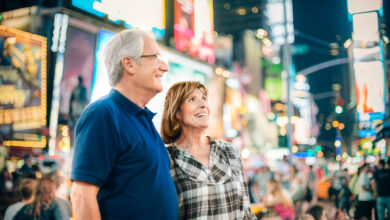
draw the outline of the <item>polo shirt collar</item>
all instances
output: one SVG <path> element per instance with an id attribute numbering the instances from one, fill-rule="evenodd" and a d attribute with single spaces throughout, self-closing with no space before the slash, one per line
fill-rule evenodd
<path id="1" fill-rule="evenodd" d="M 125 108 L 132 114 L 136 115 L 142 112 L 146 115 L 148 119 L 152 120 L 156 113 L 151 112 L 146 106 L 145 109 L 143 109 L 139 106 L 127 98 L 119 92 L 113 88 L 112 88 L 110 92 L 110 96 L 114 97 L 114 99 L 118 100 L 121 105 Z"/>

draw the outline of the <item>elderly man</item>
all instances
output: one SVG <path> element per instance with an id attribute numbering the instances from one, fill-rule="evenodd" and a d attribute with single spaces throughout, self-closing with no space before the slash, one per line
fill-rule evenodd
<path id="1" fill-rule="evenodd" d="M 161 78 L 168 69 L 167 63 L 163 60 L 157 43 L 149 33 L 138 30 L 126 30 L 115 36 L 108 45 L 105 54 L 105 61 L 110 83 L 114 87 L 108 95 L 89 105 L 82 114 L 76 127 L 75 140 L 75 146 L 71 178 L 73 182 L 71 196 L 75 219 L 178 219 L 178 204 L 175 187 L 169 171 L 169 160 L 167 151 L 161 139 L 152 122 L 154 114 L 145 106 L 155 95 L 163 90 Z"/>

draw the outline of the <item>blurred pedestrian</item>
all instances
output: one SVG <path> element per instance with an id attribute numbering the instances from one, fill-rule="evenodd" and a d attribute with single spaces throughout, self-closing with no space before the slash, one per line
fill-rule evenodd
<path id="1" fill-rule="evenodd" d="M 22 177 L 31 178 L 35 178 L 35 174 L 32 163 L 32 155 L 28 153 L 23 156 L 24 163 L 20 169 L 19 168 L 18 172 Z"/>
<path id="2" fill-rule="evenodd" d="M 177 219 L 178 207 L 176 191 L 169 169 L 169 156 L 160 136 L 154 126 L 152 119 L 155 115 L 145 106 L 154 96 L 163 90 L 161 77 L 168 71 L 168 64 L 164 61 L 157 43 L 151 34 L 137 29 L 123 31 L 116 35 L 108 44 L 105 51 L 105 62 L 110 84 L 113 88 L 108 95 L 89 105 L 83 112 L 76 126 L 74 153 L 71 178 L 72 182 L 71 198 L 75 219 Z"/>
<path id="3" fill-rule="evenodd" d="M 347 214 L 349 218 L 350 216 L 351 202 L 352 192 L 351 192 L 347 183 L 347 179 L 343 179 L 342 182 L 342 188 L 340 193 L 341 197 L 341 205 L 340 209 L 341 211 L 345 211 Z"/>
<path id="4" fill-rule="evenodd" d="M 19 193 L 21 194 L 22 200 L 9 206 L 5 212 L 4 219 L 5 220 L 12 220 L 18 211 L 24 206 L 33 202 L 34 201 L 34 197 L 36 185 L 36 180 L 27 178 L 25 178 L 21 184 L 19 188 Z"/>
<path id="5" fill-rule="evenodd" d="M 307 195 L 307 199 L 306 199 L 309 203 L 318 201 L 317 200 L 317 186 L 318 180 L 317 175 L 314 169 L 313 165 L 309 165 L 309 170 L 307 176 Z M 311 197 L 310 199 L 309 195 L 310 193 Z"/>
<path id="6" fill-rule="evenodd" d="M 327 220 L 326 213 L 324 209 L 321 205 L 313 205 L 313 206 L 309 208 L 306 212 L 308 214 L 309 214 L 314 217 L 315 220 Z"/>
<path id="7" fill-rule="evenodd" d="M 251 212 L 247 186 L 246 184 L 241 160 L 239 150 L 230 143 L 214 139 L 204 134 L 209 125 L 210 110 L 208 104 L 208 92 L 205 86 L 199 82 L 191 81 L 186 81 L 174 84 L 167 93 L 165 102 L 161 128 L 162 137 L 165 143 L 170 145 L 167 147 L 170 157 L 170 166 L 172 176 L 175 182 L 179 204 L 179 211 L 180 219 L 257 219 Z"/>
<path id="8" fill-rule="evenodd" d="M 384 220 L 385 218 L 386 209 L 387 209 L 387 213 L 390 213 L 390 188 L 388 185 L 390 182 L 390 160 L 387 160 L 388 167 L 385 166 L 385 162 L 386 161 L 382 160 L 380 161 L 381 167 L 374 174 L 373 179 L 374 177 L 376 187 L 376 191 L 378 196 L 378 198 L 376 202 L 378 217 L 379 220 Z"/>
<path id="9" fill-rule="evenodd" d="M 270 179 L 267 186 L 267 191 L 264 197 L 263 203 L 268 207 L 272 208 L 277 214 L 280 217 L 285 220 L 287 220 L 285 219 L 292 220 L 296 217 L 295 216 L 294 208 L 292 199 L 288 192 L 282 186 L 278 181 L 274 179 Z"/>
<path id="10" fill-rule="evenodd" d="M 260 168 L 257 169 L 256 172 L 253 177 L 253 181 L 256 186 L 256 190 L 253 190 L 256 192 L 256 196 L 259 202 L 265 194 L 267 190 L 267 186 L 268 182 L 272 177 L 272 173 L 270 172 L 269 167 L 264 164 L 265 165 L 261 165 Z"/>
<path id="11" fill-rule="evenodd" d="M 35 198 L 33 202 L 24 206 L 17 213 L 14 218 L 14 220 L 29 220 L 33 219 L 46 220 L 64 220 L 69 219 L 66 213 L 62 211 L 56 199 L 56 187 L 55 182 L 52 178 L 48 177 L 44 177 L 39 180 L 38 184 L 35 191 Z"/>
<path id="12" fill-rule="evenodd" d="M 373 195 L 373 190 L 371 186 L 370 181 L 368 174 L 369 168 L 368 164 L 364 164 L 361 168 L 361 172 L 360 173 L 358 182 L 359 186 L 358 202 L 357 209 L 357 215 L 356 217 L 360 218 L 365 217 L 370 220 L 372 219 L 372 211 L 374 210 L 375 206 L 375 201 Z"/>
<path id="13" fill-rule="evenodd" d="M 284 155 L 282 161 L 279 162 L 277 167 L 276 178 L 280 183 L 282 186 L 284 188 L 288 190 L 290 188 L 291 170 L 289 161 L 287 155 Z"/>
<path id="14" fill-rule="evenodd" d="M 71 204 L 67 197 L 67 181 L 65 177 L 59 175 L 55 175 L 54 178 L 56 185 L 56 196 L 58 204 L 63 212 L 67 215 L 66 219 L 70 219 L 73 215 L 72 214 Z"/>

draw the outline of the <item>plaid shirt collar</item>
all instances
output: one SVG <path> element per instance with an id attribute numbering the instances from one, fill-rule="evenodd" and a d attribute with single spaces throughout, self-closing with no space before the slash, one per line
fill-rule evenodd
<path id="1" fill-rule="evenodd" d="M 222 183 L 226 181 L 232 177 L 232 172 L 231 167 L 228 160 L 227 160 L 217 153 L 221 152 L 220 145 L 216 141 L 209 137 L 210 141 L 210 159 L 208 168 L 199 162 L 189 153 L 183 149 L 179 148 L 176 144 L 172 144 L 172 151 L 178 165 L 183 172 L 186 173 L 189 178 L 195 181 L 206 182 L 217 184 L 218 183 Z"/>

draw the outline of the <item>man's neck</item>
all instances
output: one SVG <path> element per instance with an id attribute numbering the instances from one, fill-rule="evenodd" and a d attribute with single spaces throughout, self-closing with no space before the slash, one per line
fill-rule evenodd
<path id="1" fill-rule="evenodd" d="M 115 91 L 116 90 L 128 99 L 143 109 L 144 109 L 149 101 L 156 95 L 155 93 L 147 92 L 143 90 L 135 88 L 126 88 L 122 86 L 118 85 L 114 86 Z"/>

